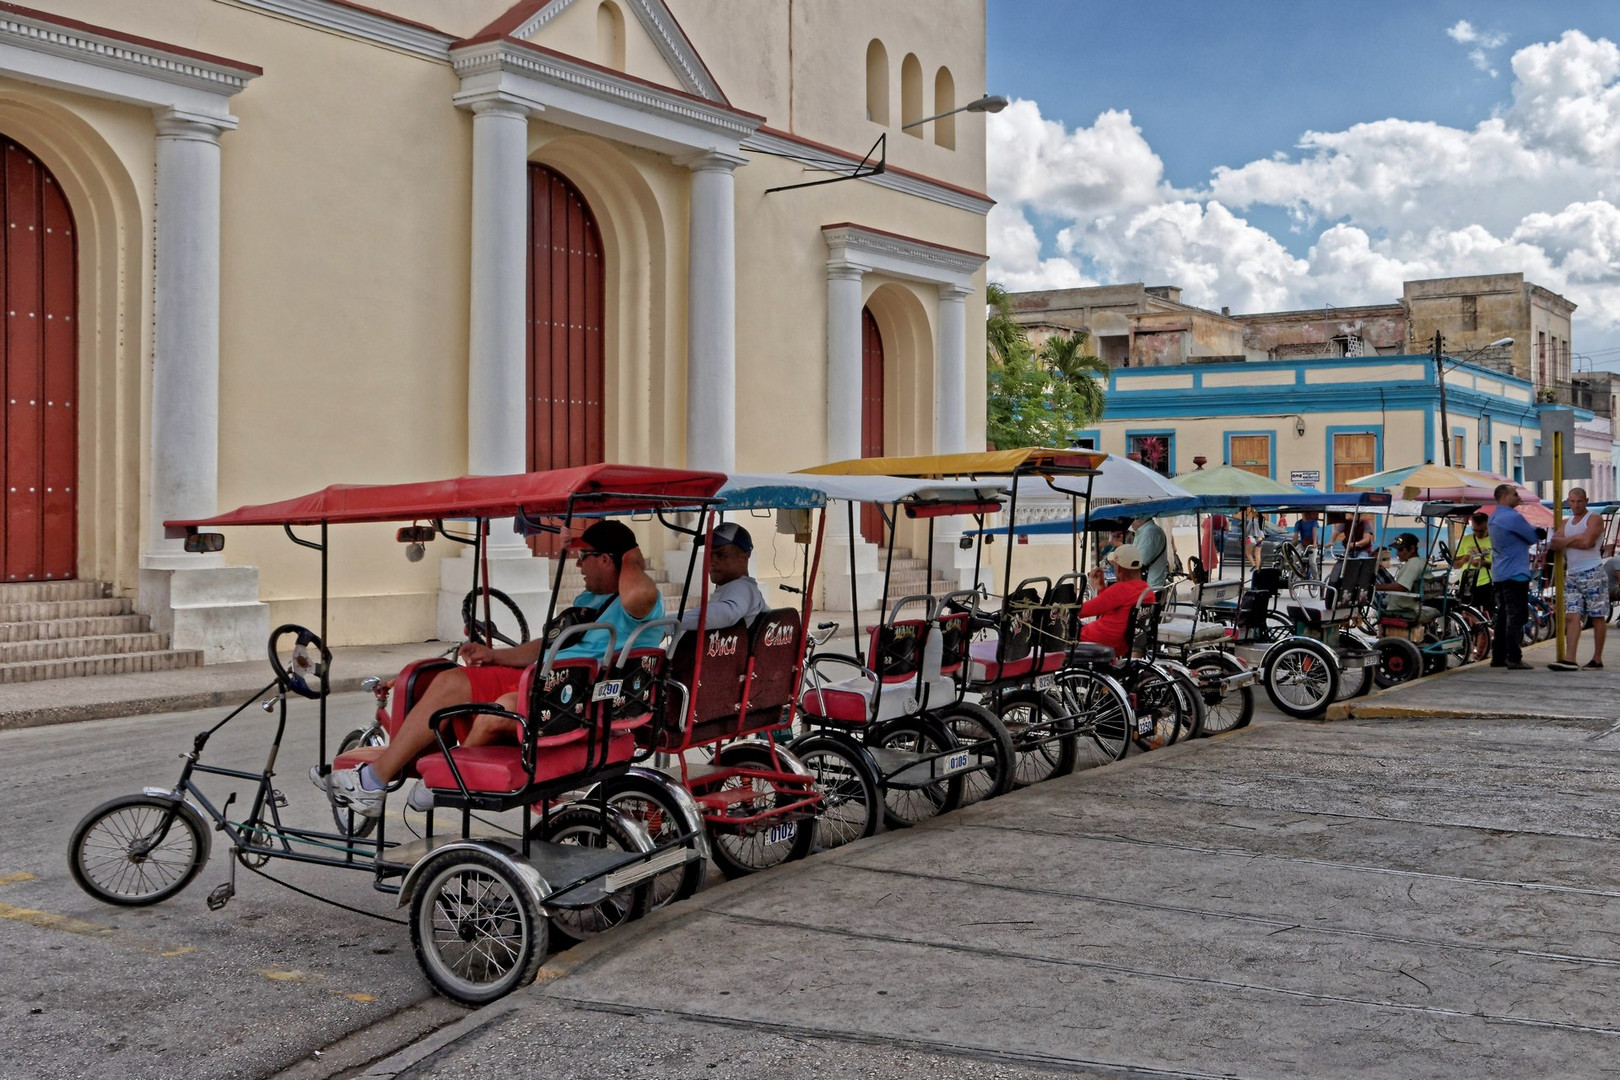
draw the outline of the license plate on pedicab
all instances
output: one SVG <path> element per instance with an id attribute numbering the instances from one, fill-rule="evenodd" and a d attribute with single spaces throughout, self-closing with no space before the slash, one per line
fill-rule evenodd
<path id="1" fill-rule="evenodd" d="M 623 684 L 622 680 L 614 680 L 595 684 L 592 694 L 592 702 L 598 702 L 613 700 L 620 696 Z"/>
<path id="2" fill-rule="evenodd" d="M 1047 690 L 1055 687 L 1056 676 L 1053 674 L 1038 675 L 1035 681 L 1035 688 L 1038 690 Z"/>
<path id="3" fill-rule="evenodd" d="M 965 750 L 948 756 L 945 761 L 945 772 L 952 772 L 962 771 L 970 766 L 970 754 Z"/>
<path id="4" fill-rule="evenodd" d="M 775 844 L 790 841 L 796 836 L 797 828 L 797 823 L 789 822 L 770 827 L 766 832 L 766 844 Z"/>
<path id="5" fill-rule="evenodd" d="M 1137 736 L 1146 737 L 1152 735 L 1155 728 L 1155 718 L 1150 714 L 1144 714 L 1136 717 Z"/>

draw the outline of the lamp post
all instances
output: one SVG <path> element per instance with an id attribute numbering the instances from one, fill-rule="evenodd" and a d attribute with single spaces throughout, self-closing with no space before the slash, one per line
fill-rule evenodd
<path id="1" fill-rule="evenodd" d="M 1437 330 L 1434 335 L 1432 349 L 1437 377 L 1444 464 L 1448 467 L 1452 466 L 1452 443 L 1448 415 L 1445 385 L 1446 357 L 1443 352 L 1443 340 L 1441 332 Z M 1511 337 L 1503 337 L 1470 351 L 1461 358 L 1450 358 L 1453 367 L 1489 349 L 1512 346 L 1515 340 Z"/>
<path id="2" fill-rule="evenodd" d="M 1005 96 L 988 94 L 971 103 L 902 125 L 902 131 L 948 116 L 962 112 L 989 113 L 998 113 L 1007 107 L 1009 101 Z"/>

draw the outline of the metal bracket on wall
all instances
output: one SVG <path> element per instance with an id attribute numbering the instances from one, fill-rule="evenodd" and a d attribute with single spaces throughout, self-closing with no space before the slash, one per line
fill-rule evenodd
<path id="1" fill-rule="evenodd" d="M 825 179 L 769 188 L 763 193 L 768 194 L 775 192 L 848 181 L 880 174 L 886 172 L 886 133 L 880 135 L 866 154 L 854 167 L 854 171 L 848 174 L 835 176 Z M 797 155 L 773 154 L 773 155 L 797 159 Z M 879 155 L 876 162 L 871 161 L 875 152 Z M 772 151 L 754 151 L 772 154 Z M 830 167 L 824 171 L 834 171 Z"/>

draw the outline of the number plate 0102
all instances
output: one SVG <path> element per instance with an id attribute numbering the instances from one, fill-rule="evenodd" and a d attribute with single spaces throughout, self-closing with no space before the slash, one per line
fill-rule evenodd
<path id="1" fill-rule="evenodd" d="M 793 839 L 796 835 L 797 823 L 791 822 L 773 826 L 766 831 L 766 843 L 771 844 L 782 843 Z"/>
<path id="2" fill-rule="evenodd" d="M 951 754 L 946 760 L 946 772 L 952 772 L 961 771 L 969 766 L 970 758 L 970 754 L 966 751 Z"/>

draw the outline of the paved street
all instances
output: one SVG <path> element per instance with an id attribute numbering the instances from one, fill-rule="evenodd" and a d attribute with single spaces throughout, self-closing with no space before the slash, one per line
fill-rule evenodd
<path id="1" fill-rule="evenodd" d="M 227 875 L 223 846 L 186 894 L 150 910 L 114 910 L 83 896 L 65 873 L 66 835 L 86 808 L 111 794 L 172 780 L 179 752 L 216 711 L 0 732 L 6 838 L 0 857 L 0 952 L 8 970 L 30 973 L 0 991 L 0 1049 L 23 1075 L 44 1077 L 517 1076 L 1027 1077 L 1082 1073 L 1268 1077 L 1359 1075 L 1601 1075 L 1615 1048 L 1620 889 L 1614 869 L 1620 810 L 1606 674 L 1583 684 L 1587 718 L 1285 722 L 1263 710 L 1251 730 L 1178 747 L 1045 785 L 747 881 L 713 887 L 688 904 L 552 960 L 536 987 L 472 1015 L 430 996 L 402 928 L 329 907 L 239 873 L 240 896 L 221 913 L 208 913 L 202 898 Z M 393 914 L 363 875 L 284 866 L 277 873 L 370 912 Z M 314 737 L 308 712 L 287 739 L 285 786 L 301 821 L 322 808 L 301 774 Z M 255 711 L 217 739 L 218 759 L 245 766 L 261 755 L 268 719 Z M 1493 673 L 1478 669 L 1415 685 L 1409 694 L 1468 695 Z M 333 699 L 334 732 L 362 723 L 369 699 L 347 694 Z M 1537 672 L 1491 693 L 1548 698 L 1554 675 Z"/>

